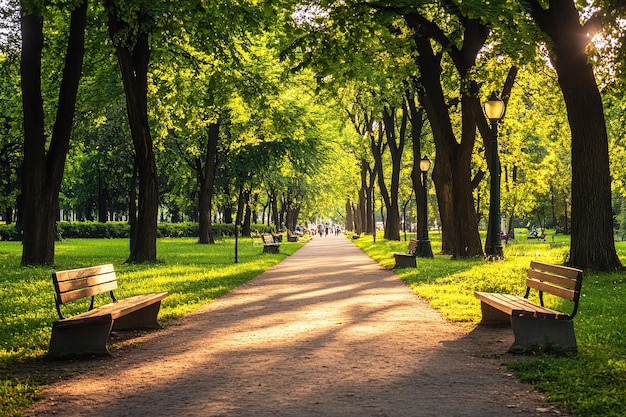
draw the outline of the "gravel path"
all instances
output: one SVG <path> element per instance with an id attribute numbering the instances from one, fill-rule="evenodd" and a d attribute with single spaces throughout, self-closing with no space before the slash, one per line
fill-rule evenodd
<path id="1" fill-rule="evenodd" d="M 61 378 L 45 387 L 43 400 L 24 413 L 28 416 L 226 416 L 499 416 L 570 415 L 542 401 L 542 396 L 516 380 L 502 365 L 512 337 L 508 329 L 472 328 L 446 321 L 391 272 L 379 266 L 343 236 L 314 239 L 293 255 L 251 281 L 165 329 L 141 337 L 142 342 L 116 351 L 113 358 L 59 364 L 59 369 L 80 369 L 80 375 Z"/>

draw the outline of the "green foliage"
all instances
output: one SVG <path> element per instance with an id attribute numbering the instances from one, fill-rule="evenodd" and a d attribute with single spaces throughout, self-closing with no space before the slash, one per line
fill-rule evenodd
<path id="1" fill-rule="evenodd" d="M 579 310 L 574 320 L 579 350 L 577 355 L 555 356 L 544 353 L 535 357 L 510 360 L 508 364 L 522 379 L 531 383 L 538 389 L 546 393 L 547 398 L 575 411 L 577 416 L 583 417 L 610 416 L 623 416 L 626 397 L 626 348 L 624 342 L 626 323 L 623 319 L 623 306 L 626 301 L 626 280 L 622 273 L 602 273 L 598 274 L 585 274 Z M 411 286 L 416 293 L 425 298 L 450 320 L 476 323 L 481 319 L 480 304 L 473 294 L 475 290 L 502 292 L 523 295 L 525 274 L 531 260 L 538 260 L 549 263 L 562 264 L 569 249 L 569 236 L 548 234 L 547 242 L 526 239 L 525 232 L 517 230 L 515 240 L 504 247 L 505 260 L 491 263 L 481 260 L 450 260 L 448 256 L 437 255 L 432 259 L 417 259 L 417 268 L 396 269 L 396 274 Z M 406 251 L 407 242 L 392 242 L 378 239 L 375 244 L 370 236 L 359 238 L 355 243 L 384 266 L 393 266 L 393 251 Z M 557 298 L 546 298 L 546 305 L 565 312 L 571 307 L 570 303 Z M 626 243 L 618 242 L 616 246 L 622 262 L 626 256 Z M 434 253 L 440 250 L 440 235 L 431 235 Z"/>
<path id="2" fill-rule="evenodd" d="M 8 225 L 4 224 L 0 224 L 0 241 L 15 241 L 22 240 L 18 229 L 14 223 Z"/>
<path id="3" fill-rule="evenodd" d="M 122 238 L 128 238 L 130 233 L 130 227 L 128 223 L 122 222 L 109 222 L 105 223 L 93 222 L 59 222 L 57 225 L 57 234 L 59 239 L 90 238 L 105 238 L 109 239 Z M 159 223 L 157 227 L 158 238 L 172 237 L 170 238 L 198 237 L 198 223 L 187 222 L 189 223 Z M 19 230 L 16 224 L 5 225 L 0 223 L 0 241 L 18 241 L 22 239 Z M 228 236 L 234 236 L 234 224 L 217 223 L 213 225 L 213 235 L 217 238 Z M 255 224 L 250 227 L 254 233 L 267 233 L 273 230 L 272 227 L 262 224 Z"/>

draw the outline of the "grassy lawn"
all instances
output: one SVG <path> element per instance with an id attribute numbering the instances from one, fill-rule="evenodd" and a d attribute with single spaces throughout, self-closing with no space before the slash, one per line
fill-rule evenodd
<path id="1" fill-rule="evenodd" d="M 588 273 L 584 275 L 579 311 L 574 320 L 579 350 L 577 354 L 562 356 L 539 354 L 512 361 L 508 365 L 522 379 L 533 383 L 536 388 L 546 393 L 548 399 L 575 410 L 577 416 L 585 417 L 610 416 L 624 416 L 626 405 L 626 323 L 622 318 L 626 301 L 626 277 L 623 273 Z M 527 240 L 524 234 L 518 235 L 517 239 L 504 247 L 505 260 L 494 262 L 480 260 L 451 260 L 449 256 L 435 255 L 434 259 L 417 259 L 417 268 L 400 269 L 395 272 L 420 295 L 424 297 L 450 320 L 475 324 L 480 320 L 480 304 L 473 294 L 475 290 L 513 293 L 523 295 L 525 272 L 533 258 L 548 263 L 562 264 L 569 251 L 568 236 L 554 236 L 549 232 L 546 241 Z M 387 242 L 379 237 L 375 244 L 371 236 L 365 236 L 354 242 L 385 267 L 392 267 L 394 263 L 392 252 L 406 252 L 407 242 Z M 546 304 L 560 310 L 571 311 L 571 307 L 555 299 L 546 299 Z M 626 264 L 626 243 L 616 242 L 617 250 L 623 264 Z M 438 234 L 431 234 L 434 254 L 442 249 Z"/>
<path id="2" fill-rule="evenodd" d="M 56 243 L 55 267 L 21 267 L 21 242 L 0 242 L 0 416 L 19 416 L 19 409 L 28 405 L 37 395 L 37 381 L 19 380 L 12 376 L 10 369 L 22 361 L 40 357 L 46 353 L 49 341 L 52 322 L 58 318 L 55 308 L 51 275 L 53 271 L 113 263 L 117 272 L 119 288 L 116 292 L 118 298 L 149 292 L 169 291 L 169 297 L 163 300 L 159 320 L 165 327 L 169 321 L 192 311 L 253 278 L 300 248 L 303 244 L 283 242 L 279 254 L 263 254 L 261 239 L 241 238 L 238 245 L 238 264 L 234 263 L 235 238 L 229 238 L 219 241 L 214 245 L 199 245 L 196 238 L 173 238 L 158 240 L 158 264 L 129 265 L 124 263 L 128 255 L 128 239 L 70 239 Z M 82 306 L 67 306 L 75 310 L 86 309 L 89 303 Z"/>
<path id="3" fill-rule="evenodd" d="M 17 380 L 9 370 L 21 362 L 44 355 L 49 341 L 51 324 L 56 318 L 50 274 L 54 271 L 113 262 L 117 271 L 120 287 L 116 294 L 122 297 L 148 292 L 168 291 L 171 295 L 163 301 L 160 320 L 164 325 L 244 283 L 297 250 L 301 244 L 284 242 L 278 255 L 263 254 L 260 240 L 241 239 L 239 245 L 239 263 L 234 265 L 234 239 L 225 239 L 214 245 L 198 245 L 196 239 L 160 239 L 158 243 L 159 264 L 129 265 L 124 263 L 128 253 L 128 240 L 71 239 L 57 243 L 54 267 L 25 268 L 20 266 L 21 246 L 19 242 L 0 242 L 0 416 L 15 416 L 37 396 L 37 381 Z M 511 361 L 509 365 L 520 377 L 545 392 L 548 398 L 576 411 L 578 416 L 623 416 L 626 403 L 626 323 L 620 318 L 626 304 L 626 278 L 624 273 L 588 274 L 584 278 L 580 309 L 574 321 L 579 349 L 578 354 L 563 356 L 540 354 Z M 418 259 L 417 268 L 396 270 L 399 276 L 451 320 L 473 324 L 480 320 L 480 305 L 473 295 L 474 290 L 506 292 L 518 294 L 523 292 L 525 272 L 532 259 L 553 263 L 562 263 L 568 252 L 568 237 L 549 235 L 546 241 L 528 241 L 523 234 L 504 248 L 506 260 L 488 263 L 482 260 L 450 260 L 448 256 L 436 255 L 434 259 Z M 394 264 L 392 252 L 406 250 L 407 241 L 391 242 L 379 238 L 375 244 L 370 235 L 354 241 L 382 265 L 390 267 Z M 626 243 L 618 242 L 617 248 L 622 261 L 626 265 Z M 571 308 L 554 299 L 546 299 L 547 303 L 558 310 Z M 439 235 L 431 234 L 435 254 L 440 250 Z"/>

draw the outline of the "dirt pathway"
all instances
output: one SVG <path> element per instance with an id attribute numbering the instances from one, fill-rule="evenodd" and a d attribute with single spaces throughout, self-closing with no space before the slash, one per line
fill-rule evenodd
<path id="1" fill-rule="evenodd" d="M 83 369 L 83 374 L 48 385 L 43 393 L 45 398 L 25 413 L 29 416 L 246 416 L 506 416 L 569 415 L 543 402 L 541 396 L 516 380 L 500 363 L 504 360 L 499 356 L 511 343 L 509 330 L 475 329 L 469 333 L 467 327 L 447 322 L 391 272 L 379 266 L 343 237 L 315 238 L 299 251 L 265 273 L 164 330 L 146 336 L 143 343 L 120 350 L 112 359 L 74 363 Z"/>

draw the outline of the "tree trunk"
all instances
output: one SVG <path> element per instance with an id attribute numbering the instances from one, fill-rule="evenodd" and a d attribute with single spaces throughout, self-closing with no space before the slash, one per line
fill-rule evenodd
<path id="1" fill-rule="evenodd" d="M 22 41 L 21 76 L 24 119 L 24 155 L 22 171 L 23 242 L 22 265 L 49 264 L 54 263 L 54 246 L 56 235 L 56 223 L 58 215 L 58 198 L 64 171 L 73 121 L 77 94 L 84 56 L 84 35 L 86 22 L 87 0 L 71 12 L 70 29 L 55 121 L 49 146 L 46 155 L 46 138 L 45 134 L 43 102 L 41 90 L 41 58 L 44 38 L 42 17 L 32 13 L 23 14 L 21 18 Z"/>
<path id="2" fill-rule="evenodd" d="M 212 207 L 212 203 L 214 191 L 213 189 L 216 172 L 217 162 L 217 148 L 219 137 L 219 122 L 210 124 L 208 134 L 206 156 L 203 168 L 201 163 L 196 169 L 201 173 L 200 178 L 201 182 L 199 186 L 200 193 L 199 198 L 199 243 L 204 244 L 215 244 L 212 232 L 212 223 L 211 219 Z"/>
<path id="3" fill-rule="evenodd" d="M 367 171 L 369 175 L 369 182 L 366 191 L 365 206 L 366 204 L 365 217 L 366 218 L 365 225 L 365 229 L 366 233 L 372 234 L 376 234 L 376 228 L 374 212 L 374 189 L 376 178 L 376 174 L 367 163 Z"/>
<path id="4" fill-rule="evenodd" d="M 244 200 L 244 209 L 243 220 L 241 224 L 241 236 L 250 236 L 251 232 L 251 218 L 250 195 L 250 191 L 245 190 L 243 194 Z"/>
<path id="5" fill-rule="evenodd" d="M 432 29 L 433 24 L 416 13 L 405 14 L 406 23 L 415 30 L 414 40 L 417 52 L 416 62 L 420 69 L 420 80 L 424 90 L 418 92 L 430 121 L 436 148 L 436 162 L 433 173 L 442 224 L 442 251 L 456 257 L 471 257 L 484 256 L 478 231 L 476 213 L 473 199 L 470 163 L 476 136 L 475 120 L 472 108 L 469 104 L 468 88 L 473 95 L 475 85 L 469 84 L 463 86 L 461 94 L 462 110 L 462 136 L 460 142 L 456 140 L 441 82 L 442 69 L 440 64 L 441 56 L 434 53 L 430 37 L 437 37 L 439 42 L 447 43 L 446 47 L 462 79 L 465 79 L 474 62 L 477 54 L 488 34 L 488 30 L 476 20 L 467 19 L 464 34 L 463 50 L 459 50 Z"/>
<path id="6" fill-rule="evenodd" d="M 422 155 L 422 142 L 421 144 L 422 131 L 424 124 L 424 107 L 417 108 L 415 100 L 412 94 L 407 94 L 407 99 L 411 123 L 412 137 L 413 165 L 411 173 L 411 178 L 416 201 L 417 213 L 423 213 L 427 209 L 424 205 L 425 201 L 422 197 L 425 191 L 420 168 L 420 162 Z M 422 218 L 418 215 L 418 219 Z"/>
<path id="7" fill-rule="evenodd" d="M 368 163 L 363 157 L 360 162 L 360 172 L 361 184 L 360 188 L 358 192 L 358 216 L 360 220 L 359 223 L 362 229 L 356 230 L 356 233 L 361 233 L 363 232 L 368 233 L 367 226 L 367 216 L 366 218 L 367 208 L 366 204 L 367 198 L 367 173 Z"/>
<path id="8" fill-rule="evenodd" d="M 572 137 L 572 192 L 571 215 L 571 241 L 569 265 L 588 270 L 601 271 L 612 271 L 621 269 L 622 265 L 616 253 L 614 241 L 611 199 L 611 181 L 609 169 L 608 141 L 602 101 L 591 66 L 584 51 L 590 39 L 587 35 L 587 29 L 579 23 L 581 18 L 573 0 L 550 0 L 548 10 L 544 9 L 537 0 L 532 0 L 530 4 L 533 18 L 540 28 L 552 40 L 551 59 L 556 70 L 566 106 Z"/>
<path id="9" fill-rule="evenodd" d="M 272 189 L 271 200 L 271 206 L 272 222 L 274 223 L 274 227 L 277 231 L 280 224 L 278 205 L 278 197 L 276 191 L 277 190 Z"/>
<path id="10" fill-rule="evenodd" d="M 404 149 L 408 116 L 408 111 L 403 103 L 401 125 L 397 133 L 395 124 L 396 116 L 396 108 L 385 107 L 383 111 L 383 118 L 387 140 L 387 144 L 391 157 L 392 167 L 389 204 L 387 207 L 387 223 L 385 229 L 385 238 L 389 240 L 400 240 L 400 219 L 399 196 L 400 175 L 402 156 Z"/>
<path id="11" fill-rule="evenodd" d="M 396 198 L 395 213 L 392 197 L 386 184 L 383 173 L 383 153 L 385 146 L 383 139 L 385 134 L 381 129 L 378 134 L 378 138 L 372 134 L 370 136 L 370 145 L 372 154 L 374 158 L 374 171 L 377 178 L 381 196 L 384 205 L 387 210 L 387 222 L 383 218 L 384 226 L 384 238 L 391 240 L 400 240 L 399 231 L 399 224 L 394 224 L 399 221 L 399 210 Z M 395 128 L 392 126 L 386 126 L 386 130 Z"/>
<path id="12" fill-rule="evenodd" d="M 131 231 L 131 251 L 127 262 L 156 262 L 156 253 L 158 198 L 157 169 L 148 120 L 147 100 L 148 68 L 150 56 L 149 33 L 141 31 L 131 38 L 132 29 L 129 24 L 118 19 L 119 11 L 112 0 L 108 0 L 104 3 L 108 13 L 109 23 L 109 34 L 115 46 L 124 86 L 130 128 L 136 155 L 139 179 L 138 210 L 137 221 L 135 225 L 136 231 Z M 139 14 L 137 23 L 140 27 L 148 25 L 149 14 Z"/>
<path id="13" fill-rule="evenodd" d="M 354 228 L 354 218 L 351 204 L 350 199 L 347 199 L 346 202 L 345 206 L 346 212 L 346 230 L 352 231 L 356 230 Z"/>

